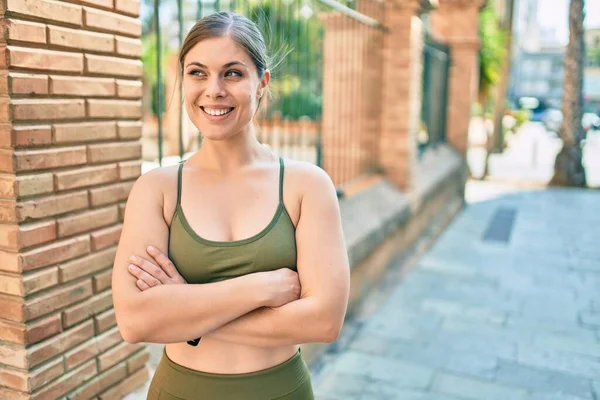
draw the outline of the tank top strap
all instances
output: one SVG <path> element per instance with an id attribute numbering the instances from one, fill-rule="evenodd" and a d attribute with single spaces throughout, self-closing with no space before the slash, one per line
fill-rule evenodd
<path id="1" fill-rule="evenodd" d="M 182 171 L 184 163 L 183 161 L 179 163 L 178 172 L 177 191 L 177 206 L 180 206 L 181 202 L 182 175 Z"/>
<path id="2" fill-rule="evenodd" d="M 283 190 L 284 170 L 284 165 L 283 158 L 279 157 L 280 168 L 279 177 L 279 200 L 280 204 L 283 204 Z"/>

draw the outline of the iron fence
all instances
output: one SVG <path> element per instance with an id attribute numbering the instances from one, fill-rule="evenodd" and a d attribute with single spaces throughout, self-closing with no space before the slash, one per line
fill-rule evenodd
<path id="1" fill-rule="evenodd" d="M 434 146 L 439 143 L 445 141 L 448 97 L 449 72 L 451 59 L 449 47 L 445 44 L 437 41 L 428 35 L 426 35 L 423 50 L 423 93 L 421 115 L 421 126 L 418 135 L 418 144 L 421 151 L 430 145 Z"/>

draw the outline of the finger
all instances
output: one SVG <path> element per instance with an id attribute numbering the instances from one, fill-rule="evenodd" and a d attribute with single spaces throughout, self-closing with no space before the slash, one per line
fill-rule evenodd
<path id="1" fill-rule="evenodd" d="M 166 255 L 156 248 L 152 246 L 148 246 L 147 250 L 148 254 L 152 256 L 169 277 L 174 278 L 179 278 L 183 279 L 170 259 Z"/>
<path id="2" fill-rule="evenodd" d="M 162 268 L 151 262 L 141 257 L 133 256 L 130 259 L 130 261 L 144 271 L 164 284 L 169 284 L 169 277 Z"/>
<path id="3" fill-rule="evenodd" d="M 129 272 L 133 275 L 140 280 L 144 281 L 148 287 L 153 287 L 161 284 L 161 282 L 157 279 L 142 269 L 135 265 L 131 264 L 128 268 Z"/>
<path id="4" fill-rule="evenodd" d="M 136 282 L 136 286 L 141 290 L 143 291 L 148 289 L 150 288 L 143 280 L 139 279 Z"/>

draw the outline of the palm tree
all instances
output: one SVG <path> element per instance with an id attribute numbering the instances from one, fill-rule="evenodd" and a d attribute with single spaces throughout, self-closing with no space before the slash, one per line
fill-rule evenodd
<path id="1" fill-rule="evenodd" d="M 554 175 L 550 183 L 551 185 L 572 186 L 586 187 L 586 179 L 585 170 L 582 163 L 582 140 L 586 137 L 582 126 L 583 104 L 583 70 L 585 53 L 583 32 L 584 8 L 584 0 L 571 0 L 569 11 L 569 43 L 567 47 L 565 61 L 565 76 L 563 88 L 563 101 L 562 105 L 563 123 L 559 131 L 563 146 L 556 158 L 555 162 Z"/>

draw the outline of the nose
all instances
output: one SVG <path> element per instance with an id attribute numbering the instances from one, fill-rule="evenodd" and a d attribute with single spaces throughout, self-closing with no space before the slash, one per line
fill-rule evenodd
<path id="1" fill-rule="evenodd" d="M 205 96 L 209 98 L 214 99 L 225 96 L 226 94 L 223 85 L 223 83 L 219 76 L 215 76 L 208 78 L 207 83 L 205 90 Z"/>

